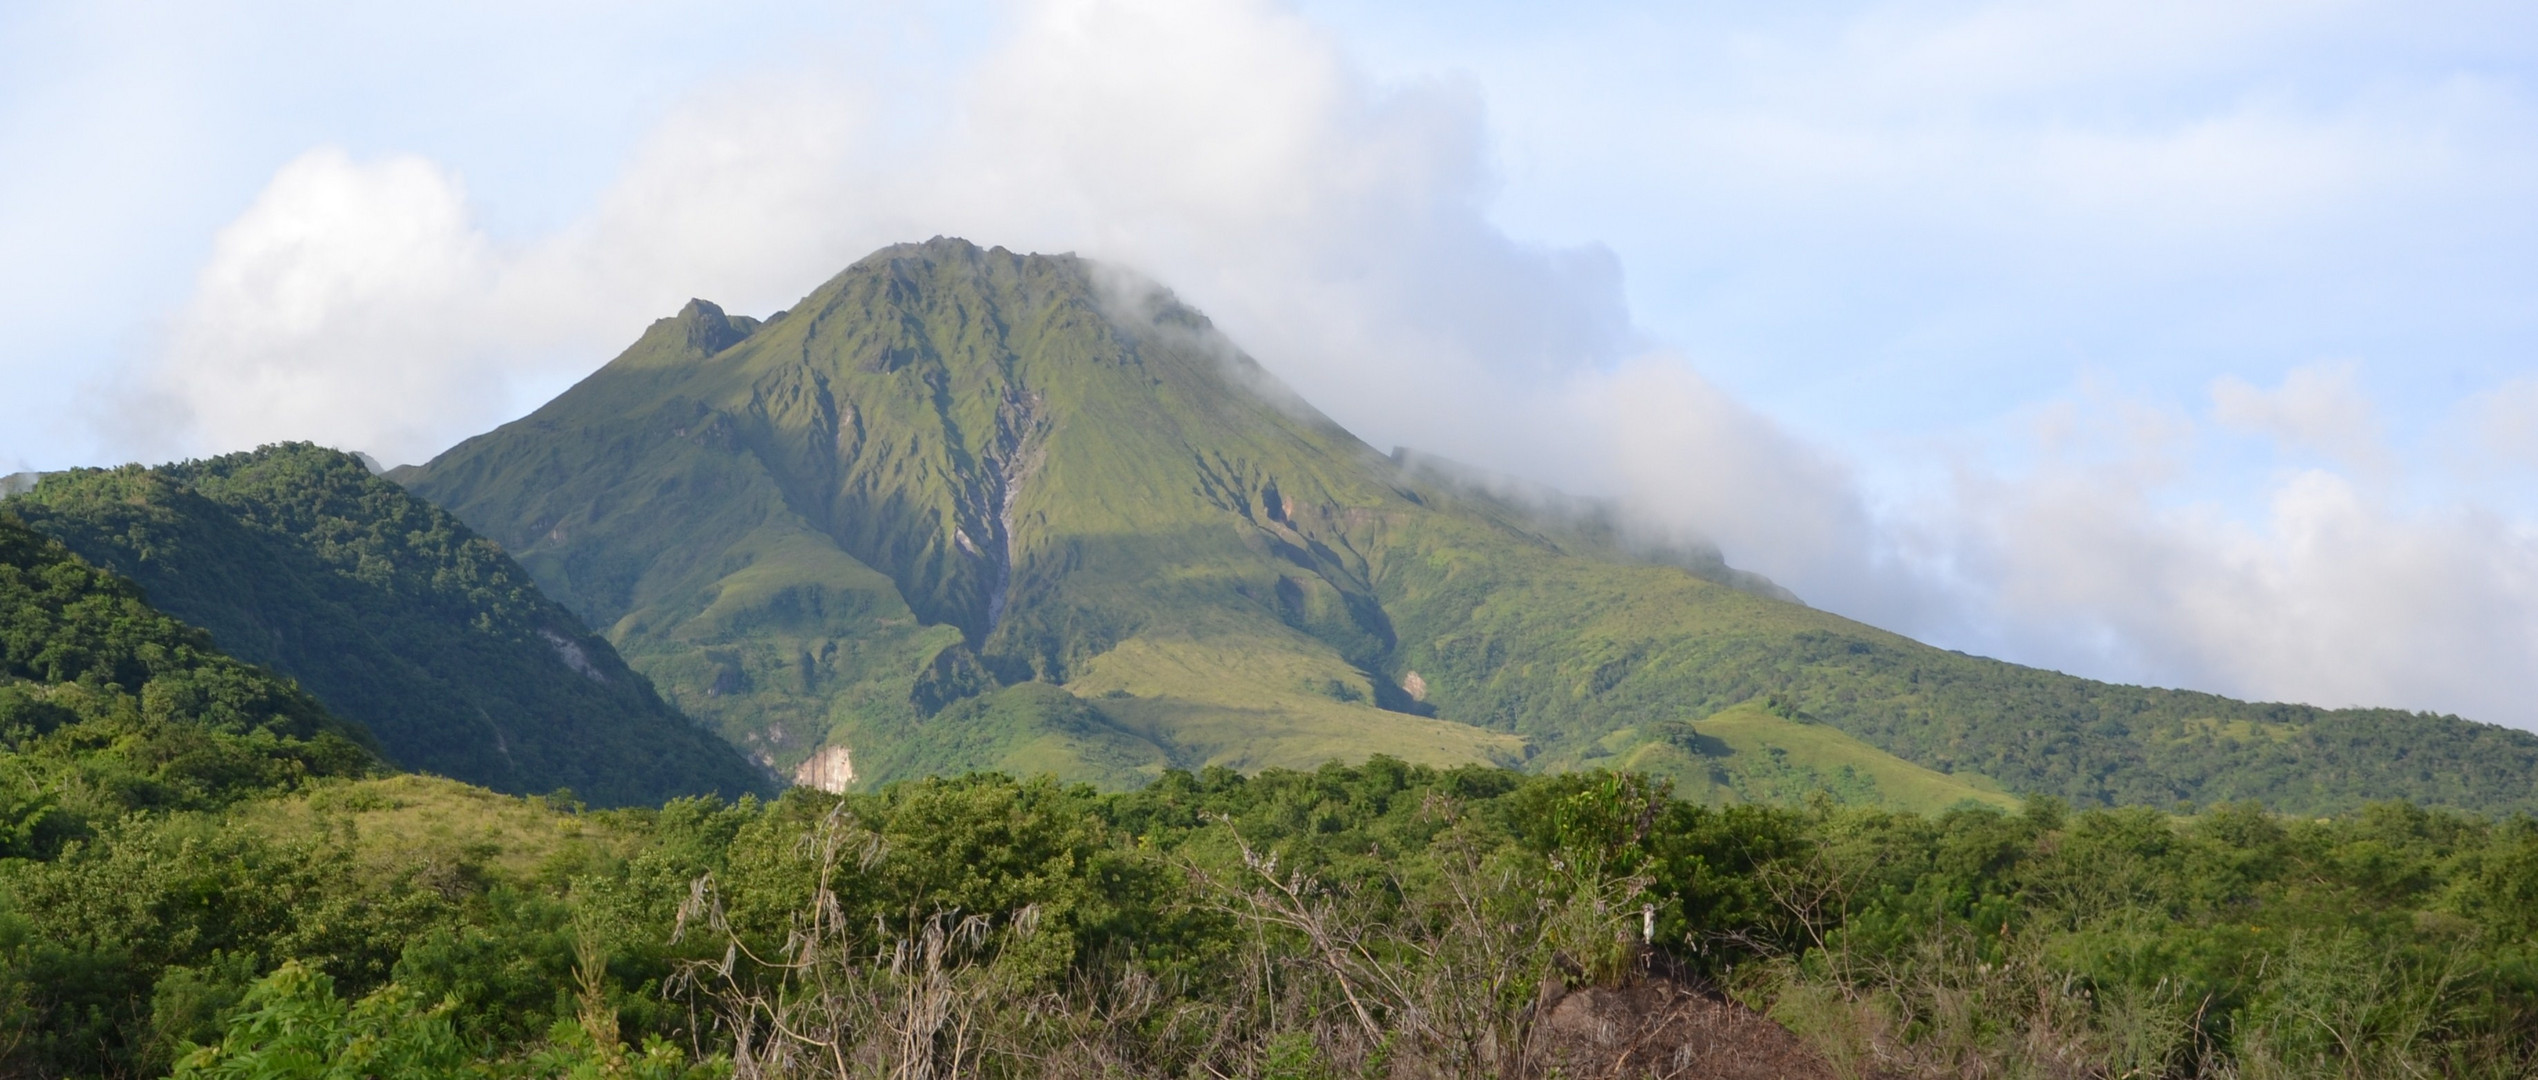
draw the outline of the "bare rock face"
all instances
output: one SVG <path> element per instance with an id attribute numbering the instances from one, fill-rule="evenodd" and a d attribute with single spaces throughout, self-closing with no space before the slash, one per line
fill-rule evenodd
<path id="1" fill-rule="evenodd" d="M 605 675 L 591 660 L 582 645 L 552 630 L 541 629 L 536 632 L 555 650 L 560 661 L 572 670 L 595 682 L 604 684 L 608 681 Z"/>
<path id="2" fill-rule="evenodd" d="M 1585 988 L 1560 997 L 1541 1020 L 1546 1056 L 1559 1075 L 1574 1077 L 1673 1077 L 1723 1080 L 1834 1080 L 1836 1073 L 1829 1062 L 1784 1027 L 1740 1005 L 1703 994 L 1670 979 L 1656 978 L 1623 988 Z"/>
<path id="3" fill-rule="evenodd" d="M 849 748 L 831 745 L 821 748 L 794 770 L 792 778 L 796 785 L 810 787 L 833 794 L 842 792 L 856 779 Z"/>

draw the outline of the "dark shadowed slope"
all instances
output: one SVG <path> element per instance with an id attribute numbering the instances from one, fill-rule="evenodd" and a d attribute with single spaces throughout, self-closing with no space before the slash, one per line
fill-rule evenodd
<path id="1" fill-rule="evenodd" d="M 506 555 L 447 514 L 372 475 L 353 456 L 304 445 L 287 445 L 178 465 L 50 473 L 35 491 L 5 504 L 33 526 L 94 563 L 133 577 L 158 607 L 207 629 L 224 650 L 295 677 L 331 710 L 368 728 L 394 763 L 519 794 L 567 788 L 597 805 L 652 803 L 684 793 L 768 791 L 770 779 L 728 745 L 669 707 L 605 642 L 544 596 Z"/>
<path id="2" fill-rule="evenodd" d="M 2207 695 L 2118 687 L 1938 650 L 1803 606 L 1704 553 L 1636 551 L 1595 521 L 1551 514 L 1376 452 L 1292 397 L 1170 295 L 1069 256 L 1023 256 L 943 239 L 876 252 L 763 324 L 696 301 L 547 407 L 397 477 L 506 545 L 548 591 L 603 632 L 677 701 L 756 754 L 830 783 L 991 766 L 1129 784 L 1168 765 L 1302 765 L 1381 752 L 1425 762 L 1512 761 L 1537 769 L 1631 764 L 1726 800 L 1808 788 L 1891 802 L 1894 787 L 2034 791 L 2094 804 L 2259 799 L 2313 811 L 2398 796 L 2483 809 L 2538 806 L 2538 737 L 2447 717 L 2244 704 Z"/>

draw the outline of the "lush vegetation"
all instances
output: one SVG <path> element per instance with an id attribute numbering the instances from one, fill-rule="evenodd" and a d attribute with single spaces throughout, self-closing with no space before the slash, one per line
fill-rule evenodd
<path id="1" fill-rule="evenodd" d="M 208 810 L 253 795 L 291 790 L 314 778 L 364 775 L 378 767 L 366 733 L 333 718 L 318 702 L 289 682 L 218 652 L 205 634 L 148 606 L 132 583 L 95 568 L 0 513 L 0 858 L 48 856 L 134 811 Z"/>
<path id="2" fill-rule="evenodd" d="M 1721 987 L 1792 1027 L 1821 1054 L 1817 1076 L 2523 1076 L 2538 1068 L 2538 826 L 2384 803 L 2336 820 L 2286 819 L 2238 805 L 2179 820 L 2145 809 L 2070 811 L 2053 801 L 1921 815 L 1833 805 L 1719 807 L 1669 798 L 1661 782 L 1601 772 L 1542 777 L 1474 766 L 1444 771 L 1383 760 L 1305 771 L 1172 773 L 1126 794 L 990 775 L 926 780 L 844 797 L 799 789 L 772 803 L 678 799 L 658 809 L 594 811 L 418 777 L 336 781 L 222 807 L 130 815 L 42 858 L 0 861 L 0 1071 L 29 1076 L 638 1076 L 798 1075 L 1077 1076 L 1666 1075 L 1681 1058 L 1578 1053 L 1546 1020 L 1567 991 L 1635 983 Z"/>
<path id="3" fill-rule="evenodd" d="M 1340 1077 L 1670 1075 L 1753 1054 L 1723 1029 L 1685 1026 L 1701 989 L 1724 990 L 1793 1029 L 1811 1051 L 1772 1076 L 2527 1076 L 2538 1070 L 2538 823 L 2383 802 L 2331 819 L 2288 818 L 2242 803 L 2175 818 L 2151 808 L 2071 810 L 1911 765 L 1857 741 L 1784 697 L 1608 731 L 1592 756 L 1663 775 L 1433 768 L 1383 758 L 1308 772 L 1167 771 L 1113 698 L 1029 681 L 948 701 L 887 751 L 908 771 L 947 770 L 976 755 L 1018 766 L 1050 754 L 1108 769 L 1122 792 L 989 775 L 915 781 L 842 797 L 799 789 L 774 802 L 681 798 L 655 808 L 592 810 L 561 796 L 516 798 L 429 776 L 383 776 L 366 736 L 289 681 L 238 660 L 57 542 L 0 516 L 0 1073 L 38 1077 L 714 1077 L 795 1075 Z M 140 551 L 183 550 L 196 533 L 133 527 Z M 1571 1002 L 1677 1002 L 1666 1009 L 1609 1008 L 1563 1026 Z M 286 448 L 256 460 L 329 466 L 331 455 Z"/>
<path id="4" fill-rule="evenodd" d="M 1380 455 L 1290 396 L 1168 293 L 1138 293 L 1073 257 L 1021 256 L 943 239 L 878 251 L 764 324 L 693 302 L 594 375 L 533 414 L 396 476 L 512 550 L 543 587 L 607 636 L 676 703 L 788 769 L 825 746 L 850 748 L 864 786 L 960 767 L 1040 771 L 1117 786 L 1172 768 L 1302 766 L 1381 753 L 1432 764 L 1497 763 L 1543 772 L 1633 763 L 1724 799 L 1767 797 L 1789 772 L 1745 743 L 1686 732 L 1739 705 L 1773 699 L 1782 718 L 1846 733 L 1856 779 L 1899 759 L 1969 790 L 2049 793 L 2078 805 L 2204 806 L 2249 798 L 2290 813 L 2341 813 L 2387 797 L 2485 812 L 2538 810 L 2538 736 L 2444 716 L 2251 704 L 2195 693 L 2113 686 L 1939 650 L 1808 608 L 1701 547 L 1646 543 L 1592 504 L 1510 489 L 1411 454 Z M 949 705 L 1033 681 L 1068 691 L 998 699 L 944 719 Z"/>
<path id="5" fill-rule="evenodd" d="M 766 792 L 771 780 L 736 751 L 671 708 L 601 640 L 544 595 L 507 555 L 451 517 L 376 477 L 352 456 L 298 443 L 155 468 L 86 469 L 47 475 L 32 492 L 8 500 L 10 511 L 92 563 L 134 579 L 157 608 L 202 628 L 228 654 L 293 677 L 334 714 L 368 729 L 392 762 L 521 794 L 568 789 L 603 806 L 650 803 L 681 794 Z"/>

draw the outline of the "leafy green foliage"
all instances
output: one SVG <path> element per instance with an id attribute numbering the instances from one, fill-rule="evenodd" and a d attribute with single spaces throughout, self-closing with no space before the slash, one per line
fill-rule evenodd
<path id="1" fill-rule="evenodd" d="M 2142 808 L 2066 815 L 2048 803 L 2018 817 L 1963 812 L 1930 819 L 1860 812 L 1817 815 L 1815 851 L 1803 873 L 1784 879 L 1804 952 L 1754 973 L 1762 993 L 1797 1001 L 1828 987 L 1888 1060 L 1928 1062 L 1937 1049 L 2006 1069 L 2049 1044 L 2142 1075 L 2417 1075 L 2437 1071 L 2515 1075 L 2532 1066 L 2538 985 L 2528 964 L 2530 937 L 2481 899 L 2495 859 L 2508 863 L 2527 844 L 2528 819 L 2497 824 L 2391 803 L 2332 821 L 2281 820 L 2242 804 L 2179 823 Z"/>
<path id="2" fill-rule="evenodd" d="M 335 996 L 332 979 L 295 962 L 284 964 L 249 990 L 239 1012 L 218 1044 L 193 1050 L 178 1061 L 172 1075 L 177 1080 L 437 1080 L 464 1075 L 469 1057 L 443 1010 L 419 1008 L 411 994 L 392 984 L 350 1005 Z"/>
<path id="3" fill-rule="evenodd" d="M 696 301 L 556 401 L 398 478 L 510 547 L 543 586 L 606 635 L 675 700 L 744 747 L 791 768 L 825 745 L 850 748 L 861 785 L 966 768 L 1004 768 L 1121 785 L 1171 767 L 1299 768 L 1382 753 L 1421 763 L 1651 768 L 1726 797 L 1771 797 L 1831 785 L 1856 800 L 1923 808 L 2039 791 L 2085 806 L 2261 801 L 2284 811 L 2330 814 L 2397 797 L 2487 812 L 2538 810 L 2538 736 L 2444 716 L 2249 704 L 2202 694 L 2109 685 L 1938 650 L 1812 609 L 1702 548 L 1635 539 L 1596 504 L 1493 484 L 1429 458 L 1380 455 L 1293 398 L 1170 295 L 1113 282 L 1073 257 L 1022 256 L 941 239 L 877 251 L 762 325 Z M 1702 755 L 1668 733 L 1762 701 L 1922 770 L 1911 774 L 1823 740 Z M 1061 685 L 1089 709 L 988 707 L 940 717 L 950 704 L 1029 681 Z"/>
<path id="4" fill-rule="evenodd" d="M 1675 798 L 1663 779 L 1594 771 L 1538 776 L 1476 766 L 1442 770 L 1382 758 L 1313 770 L 1168 772 L 1134 792 L 983 775 L 918 781 L 840 797 L 800 789 L 773 803 L 680 799 L 657 809 L 582 811 L 413 776 L 328 784 L 260 802 L 124 819 L 46 860 L 0 862 L 0 1071 L 29 1076 L 137 1075 L 175 1067 L 319 1076 L 366 1053 L 371 1076 L 407 1060 L 423 1075 L 687 1076 L 718 1072 L 750 1018 L 834 1019 L 867 1063 L 957 1059 L 988 1075 L 1353 1075 L 1391 1060 L 1484 1075 L 1517 1067 L 1483 1046 L 1517 1046 L 1549 985 L 1628 981 L 1649 968 L 1706 974 L 1861 1067 L 1909 1076 L 2077 1068 L 2166 1076 L 2512 1074 L 2538 1063 L 2538 973 L 2530 898 L 2538 895 L 2538 825 L 2386 803 L 2330 820 L 2282 818 L 2239 804 L 2181 820 L 2143 809 L 2072 811 L 2051 799 L 1922 815 L 1863 807 L 1714 805 Z M 1637 945 L 1646 903 L 1654 941 Z"/>
<path id="5" fill-rule="evenodd" d="M 133 583 L 89 565 L 6 514 L 0 516 L 0 857 L 45 854 L 98 822 L 131 810 L 211 807 L 261 792 L 289 789 L 312 777 L 358 775 L 376 767 L 366 734 L 339 721 L 293 684 L 220 653 L 206 635 L 148 606 Z"/>
<path id="6" fill-rule="evenodd" d="M 45 931 L 11 954 L 7 963 L 26 976 L 24 1052 L 71 1072 L 106 1070 L 109 1061 L 137 1059 L 163 1065 L 176 1040 L 204 1036 L 204 1024 L 237 998 L 245 978 L 277 958 L 301 958 L 359 986 L 376 986 L 391 974 L 405 937 L 450 916 L 451 906 L 432 865 L 365 866 L 340 835 L 270 837 L 198 814 L 127 817 L 68 847 L 52 860 L 0 867 L 11 904 Z"/>
<path id="7" fill-rule="evenodd" d="M 542 594 L 507 556 L 448 515 L 375 477 L 352 456 L 296 443 L 176 465 L 58 472 L 7 504 L 29 524 L 97 565 L 132 577 L 160 609 L 204 628 L 230 654 L 293 676 L 335 714 L 365 726 L 395 763 L 521 793 L 567 788 L 602 805 L 653 802 L 680 793 L 762 791 L 767 780 L 738 754 L 667 706 L 610 648 Z"/>
<path id="8" fill-rule="evenodd" d="M 490 1080 L 512 1076 L 545 1080 L 710 1080 L 725 1074 L 711 1062 L 696 1064 L 656 1034 L 637 1051 L 616 1040 L 613 1017 L 594 1013 L 586 1023 L 559 1019 L 542 1048 L 518 1062 L 479 1062 L 451 1022 L 454 1000 L 428 1006 L 410 989 L 394 982 L 350 1003 L 338 997 L 331 978 L 295 962 L 286 962 L 252 987 L 217 1043 L 192 1049 L 177 1061 L 172 1080 Z"/>

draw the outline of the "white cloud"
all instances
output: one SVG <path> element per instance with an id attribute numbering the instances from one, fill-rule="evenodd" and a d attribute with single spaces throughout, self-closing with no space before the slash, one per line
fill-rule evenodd
<path id="1" fill-rule="evenodd" d="M 788 299 L 888 238 L 871 219 L 880 196 L 850 170 L 861 114 L 850 88 L 785 83 L 738 87 L 668 117 L 588 217 L 514 247 L 497 245 L 478 224 L 459 178 L 419 156 L 360 161 L 331 146 L 309 151 L 279 170 L 248 211 L 221 232 L 189 302 L 175 319 L 166 354 L 145 372 L 145 399 L 113 401 L 123 443 L 162 453 L 212 453 L 288 438 L 366 450 L 390 462 L 423 460 L 458 439 L 503 422 L 592 367 L 693 294 L 766 305 Z"/>
<path id="2" fill-rule="evenodd" d="M 1907 616 L 1914 608 L 1909 581 L 1891 572 L 1878 548 L 1875 525 L 1849 468 L 1731 397 L 1675 356 L 1651 355 L 1636 358 L 1608 376 L 1598 374 L 1578 381 L 1571 403 L 1577 430 L 1601 435 L 1602 467 L 1617 483 L 1626 506 L 1640 522 L 1671 534 L 1704 537 L 1717 544 L 1735 566 L 1764 574 L 1809 600 L 1881 623 Z"/>
<path id="3" fill-rule="evenodd" d="M 1181 291 L 1333 416 L 1365 433 L 1495 465 L 1540 464 L 1559 447 L 1527 436 L 1533 397 L 1619 355 L 1630 334 L 1615 261 L 1599 248 L 1553 249 L 1514 242 L 1487 221 L 1486 127 L 1472 88 L 1451 81 L 1378 86 L 1350 66 L 1336 45 L 1284 7 L 1257 1 L 1050 0 L 1021 8 L 1014 33 L 961 80 L 941 86 L 860 83 L 842 75 L 768 79 L 719 87 L 664 120 L 588 217 L 511 251 L 496 250 L 470 221 L 455 180 L 416 159 L 360 163 L 321 149 L 288 166 L 223 238 L 180 325 L 158 386 L 193 410 L 192 450 L 228 448 L 274 438 L 317 438 L 415 459 L 520 408 L 508 384 L 548 385 L 556 350 L 578 347 L 583 368 L 692 294 L 755 311 L 781 304 L 873 247 L 945 232 L 1023 250 L 1073 250 L 1135 266 Z M 938 96 L 953 103 L 944 124 L 914 135 L 871 120 L 904 99 Z"/>
<path id="4" fill-rule="evenodd" d="M 2473 396 L 2465 404 L 2465 420 L 2472 435 L 2474 451 L 2485 461 L 2518 469 L 2538 471 L 2538 378 L 2519 378 Z"/>
<path id="5" fill-rule="evenodd" d="M 2530 728 L 2538 721 L 2538 526 L 2469 503 L 2421 506 L 2402 495 L 2432 489 L 2434 477 L 2400 476 L 2350 367 L 2299 369 L 2271 390 L 2224 379 L 2210 419 L 2095 387 L 2027 410 L 2010 468 L 1961 454 L 1921 497 L 1877 503 L 1862 492 L 1854 467 L 1786 432 L 1673 362 L 1649 358 L 1587 385 L 1596 398 L 1578 414 L 1601 418 L 1631 505 L 1647 522 L 1715 537 L 1734 564 L 1767 573 L 1819 605 L 1946 645 L 2102 678 L 2191 687 L 2260 700 L 2435 709 Z M 2252 517 L 2196 493 L 2212 435 L 2251 430 L 2326 461 L 2266 481 Z M 2484 398 L 2488 416 L 2518 418 L 2538 397 L 2519 383 Z M 2519 436 L 2509 419 L 2490 427 Z"/>
<path id="6" fill-rule="evenodd" d="M 2356 364 L 2346 363 L 2332 366 L 2306 366 L 2291 371 L 2279 388 L 2264 391 L 2235 376 L 2224 376 L 2211 385 L 2215 421 L 2230 430 L 2269 436 L 2285 449 L 2319 455 L 2367 473 L 2382 473 L 2391 466 L 2375 408 L 2359 384 Z"/>
<path id="7" fill-rule="evenodd" d="M 2255 519 L 2243 520 L 2215 502 L 2183 499 L 2201 426 L 2181 412 L 2103 400 L 2080 404 L 2083 423 L 2136 411 L 2129 448 L 2038 435 L 2034 465 L 2018 471 L 1964 469 L 1941 497 L 1905 509 L 1882 529 L 1936 537 L 1952 576 L 1944 595 L 1956 627 L 1979 627 L 1968 647 L 2095 675 L 2190 686 L 2256 699 L 2437 709 L 2530 728 L 2538 720 L 2538 528 L 2471 505 L 2413 506 L 2391 494 L 2409 486 L 2363 483 L 2332 467 L 2299 469 L 2270 481 Z M 2297 372 L 2274 392 L 2239 385 L 2221 398 L 2220 423 L 2251 425 L 2304 446 L 2325 446 L 2371 472 L 2394 468 L 2385 455 L 2351 441 L 2357 415 L 2346 372 Z"/>
<path id="8" fill-rule="evenodd" d="M 364 164 L 330 148 L 311 151 L 283 168 L 247 213 L 221 232 L 191 300 L 179 315 L 156 385 L 195 432 L 194 444 L 231 447 L 279 438 L 305 438 L 395 454 L 430 445 L 453 419 L 485 420 L 486 389 L 506 378 L 505 350 L 517 344 L 514 326 L 484 333 L 503 263 L 470 218 L 457 180 L 422 158 L 398 157 Z"/>
<path id="9" fill-rule="evenodd" d="M 1189 298 L 1311 401 L 1374 441 L 1405 443 L 1503 468 L 1558 451 L 1534 436 L 1537 394 L 1556 393 L 1570 375 L 1617 359 L 1630 336 L 1615 261 L 1599 248 L 1551 249 L 1515 242 L 1487 220 L 1486 125 L 1473 88 L 1450 80 L 1379 86 L 1348 64 L 1336 44 L 1284 7 L 1254 0 L 1178 5 L 1064 0 L 1034 7 L 1017 39 L 983 65 L 935 199 L 912 199 L 972 235 L 1020 247 L 1071 248 L 1141 268 Z"/>

